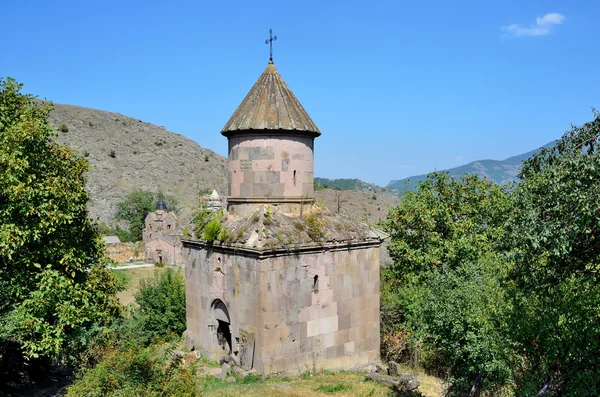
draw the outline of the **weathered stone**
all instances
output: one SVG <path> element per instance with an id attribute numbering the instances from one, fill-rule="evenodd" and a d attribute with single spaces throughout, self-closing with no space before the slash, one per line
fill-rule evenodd
<path id="1" fill-rule="evenodd" d="M 226 378 L 231 367 L 229 364 L 225 363 L 222 364 L 220 378 L 222 380 Z"/>
<path id="2" fill-rule="evenodd" d="M 193 335 L 189 330 L 185 330 L 183 334 L 183 349 L 185 350 L 192 351 L 195 349 L 194 344 Z"/>
<path id="3" fill-rule="evenodd" d="M 384 365 L 386 364 L 381 363 L 377 363 L 375 366 L 375 371 L 373 372 L 376 372 L 380 374 L 388 374 L 389 370 L 387 366 Z"/>
<path id="4" fill-rule="evenodd" d="M 400 384 L 402 385 L 405 390 L 415 390 L 420 386 L 420 382 L 417 380 L 415 375 L 408 373 L 402 373 L 404 374 L 400 374 L 399 379 L 398 379 Z"/>
<path id="5" fill-rule="evenodd" d="M 400 375 L 401 372 L 400 371 L 399 364 L 393 361 L 390 361 L 388 364 L 388 375 L 392 376 L 396 376 Z"/>
<path id="6" fill-rule="evenodd" d="M 365 379 L 377 382 L 382 384 L 388 387 L 394 388 L 401 391 L 408 390 L 408 391 L 415 390 L 419 387 L 420 383 L 414 375 L 407 373 L 403 374 L 399 377 L 395 377 L 387 375 L 382 375 L 376 372 L 373 372 L 366 375 Z"/>
<path id="7" fill-rule="evenodd" d="M 376 372 L 373 372 L 366 375 L 364 379 L 374 381 L 382 384 L 388 387 L 396 387 L 400 384 L 399 383 L 398 379 L 388 375 L 382 375 Z"/>
<path id="8" fill-rule="evenodd" d="M 182 363 L 184 360 L 186 355 L 187 354 L 182 351 L 178 350 L 173 350 L 171 353 L 173 360 L 176 362 Z"/>
<path id="9" fill-rule="evenodd" d="M 243 379 L 243 378 L 247 377 L 248 373 L 248 371 L 247 371 L 242 368 L 238 366 L 234 366 L 236 367 L 233 367 L 233 372 L 234 370 L 235 375 Z"/>
<path id="10" fill-rule="evenodd" d="M 225 382 L 230 383 L 234 383 L 236 382 L 236 378 L 232 376 L 230 376 L 225 379 Z"/>

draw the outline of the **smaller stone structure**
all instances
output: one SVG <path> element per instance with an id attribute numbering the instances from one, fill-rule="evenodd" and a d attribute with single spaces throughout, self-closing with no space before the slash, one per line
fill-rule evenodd
<path id="1" fill-rule="evenodd" d="M 183 258 L 181 252 L 181 233 L 176 215 L 168 210 L 165 202 L 161 199 L 157 203 L 155 212 L 149 213 L 145 220 L 145 228 L 143 234 L 143 241 L 145 245 L 145 254 L 147 262 L 161 263 L 170 266 L 180 266 L 183 262 Z"/>
<path id="2" fill-rule="evenodd" d="M 104 243 L 108 246 L 114 244 L 116 244 L 121 243 L 121 242 L 118 236 L 105 236 L 102 238 Z"/>
<path id="3" fill-rule="evenodd" d="M 210 211 L 217 211 L 224 207 L 224 205 L 223 198 L 218 194 L 216 190 L 213 190 L 211 194 L 209 195 L 205 195 L 201 197 L 201 201 L 203 202 L 206 209 Z"/>

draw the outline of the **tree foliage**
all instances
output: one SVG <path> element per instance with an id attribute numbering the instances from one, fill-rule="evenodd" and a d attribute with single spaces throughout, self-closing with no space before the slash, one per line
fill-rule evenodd
<path id="1" fill-rule="evenodd" d="M 140 282 L 140 290 L 135 294 L 135 299 L 140 308 L 136 310 L 135 318 L 140 322 L 138 326 L 141 332 L 145 335 L 142 339 L 151 339 L 157 337 L 163 337 L 169 333 L 181 335 L 186 328 L 186 314 L 185 283 L 182 274 L 171 269 L 167 269 L 165 272 L 155 273 L 153 278 L 143 279 Z"/>
<path id="2" fill-rule="evenodd" d="M 448 373 L 452 382 L 451 392 L 466 392 L 481 374 L 481 387 L 496 396 L 504 390 L 520 396 L 587 396 L 600 394 L 600 245 L 599 241 L 600 225 L 600 116 L 594 113 L 594 120 L 579 127 L 574 126 L 552 148 L 545 148 L 525 161 L 519 176 L 523 182 L 508 191 L 473 177 L 465 177 L 459 181 L 440 174 L 431 174 L 415 193 L 407 192 L 398 208 L 390 211 L 385 227 L 391 233 L 390 252 L 395 264 L 383 270 L 382 303 L 382 323 L 384 334 L 408 330 L 414 341 L 420 343 L 425 362 Z"/>
<path id="3" fill-rule="evenodd" d="M 514 194 L 515 209 L 508 224 L 510 245 L 514 267 L 510 278 L 515 304 L 512 329 L 519 353 L 525 357 L 517 371 L 519 388 L 523 394 L 535 393 L 543 387 L 569 395 L 599 395 L 600 389 L 600 282 L 600 156 L 598 149 L 600 137 L 600 116 L 595 114 L 594 120 L 580 127 L 573 126 L 553 148 L 546 148 L 526 161 L 520 175 L 522 182 Z"/>
<path id="4" fill-rule="evenodd" d="M 19 344 L 26 357 L 69 355 L 85 344 L 87 331 L 94 324 L 106 324 L 120 313 L 120 306 L 115 296 L 121 285 L 105 267 L 102 243 L 86 212 L 88 193 L 85 188 L 85 174 L 88 170 L 88 163 L 68 147 L 59 144 L 53 139 L 56 133 L 47 120 L 52 107 L 47 103 L 39 103 L 31 96 L 20 93 L 21 85 L 12 79 L 0 80 L 0 192 L 0 343 L 14 342 Z"/>
<path id="5" fill-rule="evenodd" d="M 500 278 L 504 271 L 496 249 L 504 233 L 503 225 L 511 204 L 504 188 L 474 176 L 465 176 L 458 180 L 444 173 L 432 173 L 418 188 L 417 192 L 406 192 L 397 208 L 390 210 L 384 226 L 391 235 L 389 251 L 394 263 L 383 271 L 382 304 L 384 337 L 407 328 L 413 336 L 413 344 L 420 344 L 424 365 L 444 372 L 450 377 L 454 392 L 459 393 L 469 388 L 481 372 L 486 390 L 494 390 L 510 381 L 510 365 L 507 345 L 502 334 L 506 324 L 508 303 L 500 284 Z"/>
<path id="6" fill-rule="evenodd" d="M 158 200 L 163 199 L 167 205 L 168 211 L 176 213 L 179 211 L 179 203 L 176 197 L 165 193 L 161 191 L 157 192 L 141 189 L 134 189 L 122 201 L 117 204 L 117 211 L 114 218 L 118 221 L 124 221 L 128 224 L 130 236 L 129 241 L 141 241 L 145 224 L 145 219 L 147 215 L 155 210 Z"/>

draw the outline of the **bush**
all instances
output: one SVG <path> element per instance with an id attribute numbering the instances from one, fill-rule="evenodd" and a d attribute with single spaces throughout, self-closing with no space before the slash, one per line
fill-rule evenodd
<path id="1" fill-rule="evenodd" d="M 141 340 L 149 341 L 155 338 L 169 337 L 170 334 L 181 335 L 186 328 L 186 302 L 184 277 L 178 272 L 168 269 L 164 272 L 155 272 L 154 277 L 140 280 L 140 290 L 135 294 L 135 299 L 140 308 L 134 313 L 134 318 L 138 323 Z"/>
<path id="2" fill-rule="evenodd" d="M 178 360 L 172 358 L 173 344 L 154 344 L 144 348 L 137 345 L 127 346 L 120 349 L 113 348 L 107 351 L 100 362 L 93 368 L 78 373 L 77 379 L 68 389 L 66 395 L 71 397 L 88 396 L 127 396 L 131 395 L 140 396 L 196 396 L 201 395 L 195 365 L 181 365 Z"/>
<path id="3" fill-rule="evenodd" d="M 109 155 L 111 158 L 115 158 L 116 157 L 116 153 L 115 150 L 111 150 L 109 154 Z"/>
<path id="4" fill-rule="evenodd" d="M 69 130 L 68 126 L 64 124 L 61 124 L 59 127 L 59 131 L 64 132 L 68 132 Z"/>
<path id="5" fill-rule="evenodd" d="M 326 233 L 323 229 L 324 225 L 323 221 L 320 216 L 317 212 L 313 212 L 306 215 L 306 219 L 308 227 L 307 232 L 310 238 L 314 241 L 321 241 L 326 237 Z"/>
<path id="6" fill-rule="evenodd" d="M 221 231 L 222 226 L 221 225 L 218 218 L 214 217 L 206 226 L 204 229 L 204 233 L 203 236 L 205 241 L 211 242 L 215 241 L 218 237 Z"/>

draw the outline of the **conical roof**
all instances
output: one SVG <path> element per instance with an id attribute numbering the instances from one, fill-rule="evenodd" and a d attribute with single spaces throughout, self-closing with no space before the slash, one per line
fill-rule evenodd
<path id="1" fill-rule="evenodd" d="M 321 134 L 318 128 L 282 78 L 271 60 L 267 67 L 234 113 L 221 132 L 224 136 L 228 136 L 235 132 L 249 130 L 278 130 L 306 132 L 316 137 Z"/>
<path id="2" fill-rule="evenodd" d="M 157 203 L 155 208 L 158 210 L 168 211 L 167 205 L 163 199 L 160 199 Z"/>

